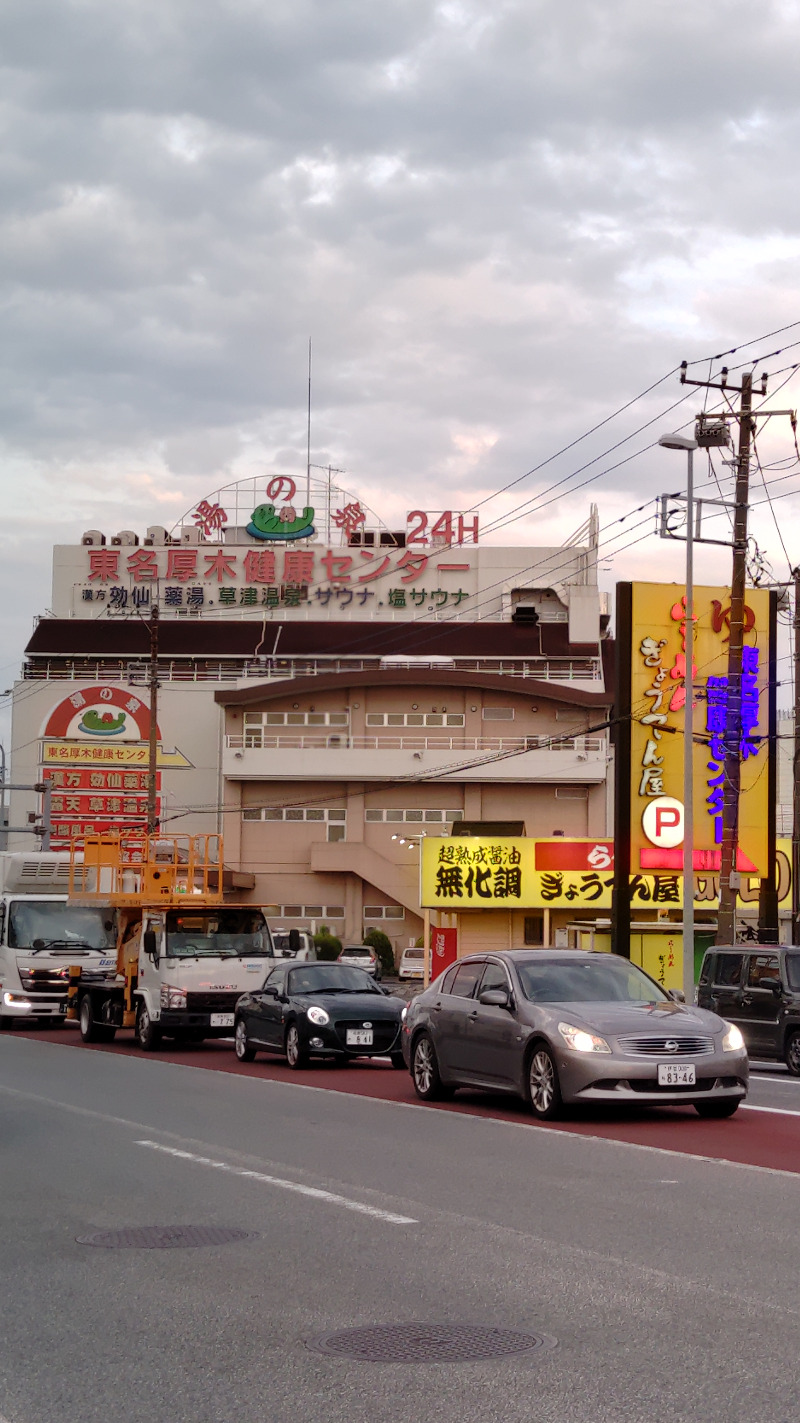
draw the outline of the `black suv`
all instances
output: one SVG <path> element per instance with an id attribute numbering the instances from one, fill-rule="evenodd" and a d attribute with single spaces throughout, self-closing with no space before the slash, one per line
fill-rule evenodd
<path id="1" fill-rule="evenodd" d="M 696 996 L 698 1005 L 711 1010 L 738 1026 L 744 1037 L 748 1053 L 754 1058 L 783 1060 L 793 1075 L 800 1076 L 800 946 L 762 946 L 753 947 L 735 946 L 718 946 L 707 951 L 704 957 Z"/>

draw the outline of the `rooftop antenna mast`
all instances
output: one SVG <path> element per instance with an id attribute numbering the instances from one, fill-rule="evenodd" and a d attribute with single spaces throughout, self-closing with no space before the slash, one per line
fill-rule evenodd
<path id="1" fill-rule="evenodd" d="M 311 470 L 310 452 L 311 434 L 311 403 L 312 381 L 312 341 L 309 337 L 308 348 L 308 396 L 307 419 L 307 472 L 306 495 L 306 507 L 310 507 L 310 492 Z"/>

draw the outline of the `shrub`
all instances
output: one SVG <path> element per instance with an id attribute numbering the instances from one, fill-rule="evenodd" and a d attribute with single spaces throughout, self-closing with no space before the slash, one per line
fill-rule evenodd
<path id="1" fill-rule="evenodd" d="M 382 930 L 374 928 L 364 935 L 363 943 L 374 949 L 380 962 L 382 973 L 392 975 L 395 971 L 395 964 L 393 948 L 390 939 Z"/>
<path id="2" fill-rule="evenodd" d="M 323 925 L 314 936 L 314 941 L 319 961 L 332 961 L 337 959 L 342 950 L 342 944 L 340 939 L 328 931 Z"/>

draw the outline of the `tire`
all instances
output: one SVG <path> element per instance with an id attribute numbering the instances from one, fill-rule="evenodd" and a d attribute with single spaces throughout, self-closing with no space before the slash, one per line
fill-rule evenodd
<path id="1" fill-rule="evenodd" d="M 291 1022 L 286 1029 L 284 1048 L 287 1063 L 290 1069 L 297 1071 L 302 1070 L 308 1066 L 309 1058 L 307 1051 L 303 1049 L 300 1040 L 298 1027 L 296 1022 Z"/>
<path id="2" fill-rule="evenodd" d="M 546 1045 L 541 1042 L 535 1044 L 529 1060 L 526 1076 L 527 1098 L 533 1115 L 540 1120 L 553 1120 L 558 1118 L 562 1111 L 562 1101 L 557 1069 L 551 1053 Z"/>
<path id="3" fill-rule="evenodd" d="M 739 1107 L 741 1098 L 734 1099 L 724 1099 L 705 1102 L 696 1102 L 694 1106 L 696 1111 L 701 1118 L 710 1119 L 720 1119 L 732 1117 Z"/>
<path id="4" fill-rule="evenodd" d="M 442 1100 L 453 1095 L 452 1091 L 442 1082 L 435 1050 L 432 1040 L 427 1033 L 421 1033 L 415 1041 L 412 1049 L 411 1074 L 416 1093 L 424 1101 Z"/>
<path id="5" fill-rule="evenodd" d="M 238 1062 L 249 1063 L 255 1060 L 256 1050 L 249 1045 L 246 1026 L 244 1019 L 239 1017 L 236 1022 L 234 1032 L 235 1052 Z"/>
<path id="6" fill-rule="evenodd" d="M 391 1064 L 394 1069 L 403 1071 L 407 1070 L 403 1056 L 401 1052 L 396 1052 L 391 1055 Z"/>
<path id="7" fill-rule="evenodd" d="M 788 1035 L 785 1045 L 784 1052 L 784 1060 L 791 1075 L 800 1076 L 800 1032 L 795 1031 Z"/>
<path id="8" fill-rule="evenodd" d="M 160 1024 L 152 1022 L 145 1000 L 140 998 L 137 1006 L 135 1033 L 138 1046 L 145 1052 L 157 1051 L 162 1045 L 162 1032 Z"/>
<path id="9" fill-rule="evenodd" d="M 84 1043 L 91 1043 L 101 1040 L 98 1025 L 94 1022 L 91 996 L 85 992 L 81 997 L 78 1010 L 78 1016 L 81 1038 Z"/>

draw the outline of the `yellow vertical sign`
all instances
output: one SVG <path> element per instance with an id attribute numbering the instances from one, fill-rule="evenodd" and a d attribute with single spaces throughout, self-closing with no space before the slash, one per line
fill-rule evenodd
<path id="1" fill-rule="evenodd" d="M 686 648 L 685 596 L 678 585 L 636 583 L 632 589 L 631 702 L 631 873 L 681 868 Z M 698 587 L 694 588 L 694 845 L 709 873 L 719 868 L 724 775 L 723 742 L 726 714 L 730 592 L 725 588 Z M 742 684 L 741 791 L 739 810 L 739 844 L 743 872 L 764 875 L 767 863 L 768 759 L 769 593 L 765 590 L 747 590 Z"/>

